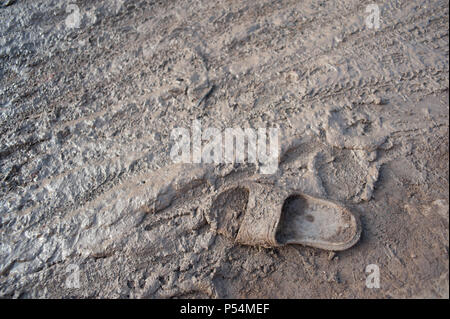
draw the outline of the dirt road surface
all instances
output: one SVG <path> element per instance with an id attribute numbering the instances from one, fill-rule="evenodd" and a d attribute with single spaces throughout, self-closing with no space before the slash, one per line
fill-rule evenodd
<path id="1" fill-rule="evenodd" d="M 157 1 L 19 0 L 1 1 L 0 18 L 0 296 L 7 298 L 368 298 L 449 298 L 449 117 L 449 1 L 404 0 L 379 2 L 377 12 L 372 1 L 265 1 Z M 219 229 L 211 216 L 214 200 L 227 184 L 247 180 L 283 187 L 296 187 L 306 194 L 335 200 L 353 211 L 362 220 L 362 238 L 353 248 L 337 253 L 295 245 L 270 249 L 237 244 Z M 190 129 L 195 119 L 206 129 L 278 127 L 280 153 L 277 173 L 266 176 L 253 164 L 176 164 L 170 158 L 172 129 L 179 127 Z M 374 270 L 379 269 L 379 288 L 369 288 L 365 283 Z M 224 200 L 225 210 L 241 205 L 238 199 Z"/>

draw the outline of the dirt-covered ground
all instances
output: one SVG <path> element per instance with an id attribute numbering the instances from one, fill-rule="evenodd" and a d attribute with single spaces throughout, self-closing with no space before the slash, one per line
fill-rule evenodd
<path id="1" fill-rule="evenodd" d="M 374 298 L 449 297 L 449 92 L 449 1 L 427 0 L 379 1 L 380 28 L 368 28 L 366 9 L 373 1 L 228 0 L 224 1 L 151 0 L 109 1 L 18 0 L 1 2 L 0 11 L 0 297 L 11 298 L 111 297 L 116 298 Z M 362 238 L 353 248 L 337 253 L 295 245 L 271 249 L 239 245 L 219 231 L 211 210 L 220 209 L 213 201 L 228 184 L 250 179 L 279 187 L 294 187 L 307 194 L 335 200 L 350 209 L 362 220 Z M 170 157 L 172 128 L 190 128 L 194 119 L 200 120 L 203 127 L 229 128 L 234 127 L 278 127 L 280 134 L 279 170 L 274 175 L 263 175 L 251 164 L 174 164 Z M 366 288 L 366 266 L 374 264 L 380 269 L 380 288 Z M 221 200 L 232 208 L 239 205 L 239 196 Z M 67 279 L 79 274 L 79 287 Z"/>

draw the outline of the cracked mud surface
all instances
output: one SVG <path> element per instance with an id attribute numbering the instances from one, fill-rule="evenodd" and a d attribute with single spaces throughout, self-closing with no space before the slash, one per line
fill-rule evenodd
<path id="1" fill-rule="evenodd" d="M 448 297 L 449 209 L 449 170 L 448 161 L 449 9 L 447 1 L 387 1 L 381 7 L 380 30 L 365 27 L 365 7 L 373 1 L 226 1 L 219 5 L 207 0 L 195 1 L 75 1 L 81 12 L 80 28 L 67 28 L 66 0 L 18 0 L 0 10 L 0 297 L 27 298 L 93 297 L 98 298 L 212 298 L 224 297 L 323 298 Z M 295 245 L 271 249 L 237 245 L 208 216 L 231 211 L 213 204 L 222 186 L 246 179 L 301 189 L 303 193 L 340 202 L 360 217 L 363 226 L 361 242 L 348 250 L 334 254 L 324 251 Z M 200 119 L 204 127 L 278 127 L 280 131 L 280 165 L 276 175 L 260 175 L 252 165 L 224 165 L 172 164 L 170 132 L 174 127 L 190 127 L 193 120 Z M 375 264 L 380 267 L 380 289 L 366 289 L 366 265 Z M 80 268 L 80 288 L 68 288 L 65 284 L 70 264 Z M 224 223 L 233 223 L 229 215 L 224 215 Z"/>

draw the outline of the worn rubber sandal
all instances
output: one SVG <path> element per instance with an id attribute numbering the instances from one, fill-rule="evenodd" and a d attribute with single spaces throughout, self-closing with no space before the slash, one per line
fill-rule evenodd
<path id="1" fill-rule="evenodd" d="M 285 190 L 275 186 L 250 182 L 230 185 L 215 198 L 208 214 L 208 219 L 215 225 L 217 232 L 233 239 L 240 244 L 267 247 L 275 247 L 290 244 L 296 244 L 334 251 L 344 250 L 353 246 L 360 239 L 361 229 L 359 219 L 346 208 L 332 201 L 306 195 L 299 192 Z"/>

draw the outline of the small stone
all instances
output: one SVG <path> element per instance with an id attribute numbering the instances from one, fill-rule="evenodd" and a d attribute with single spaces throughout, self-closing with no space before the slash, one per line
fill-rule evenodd
<path id="1" fill-rule="evenodd" d="M 381 97 L 377 96 L 379 95 L 374 95 L 373 98 L 373 103 L 376 105 L 384 105 L 386 104 L 386 100 Z"/>

